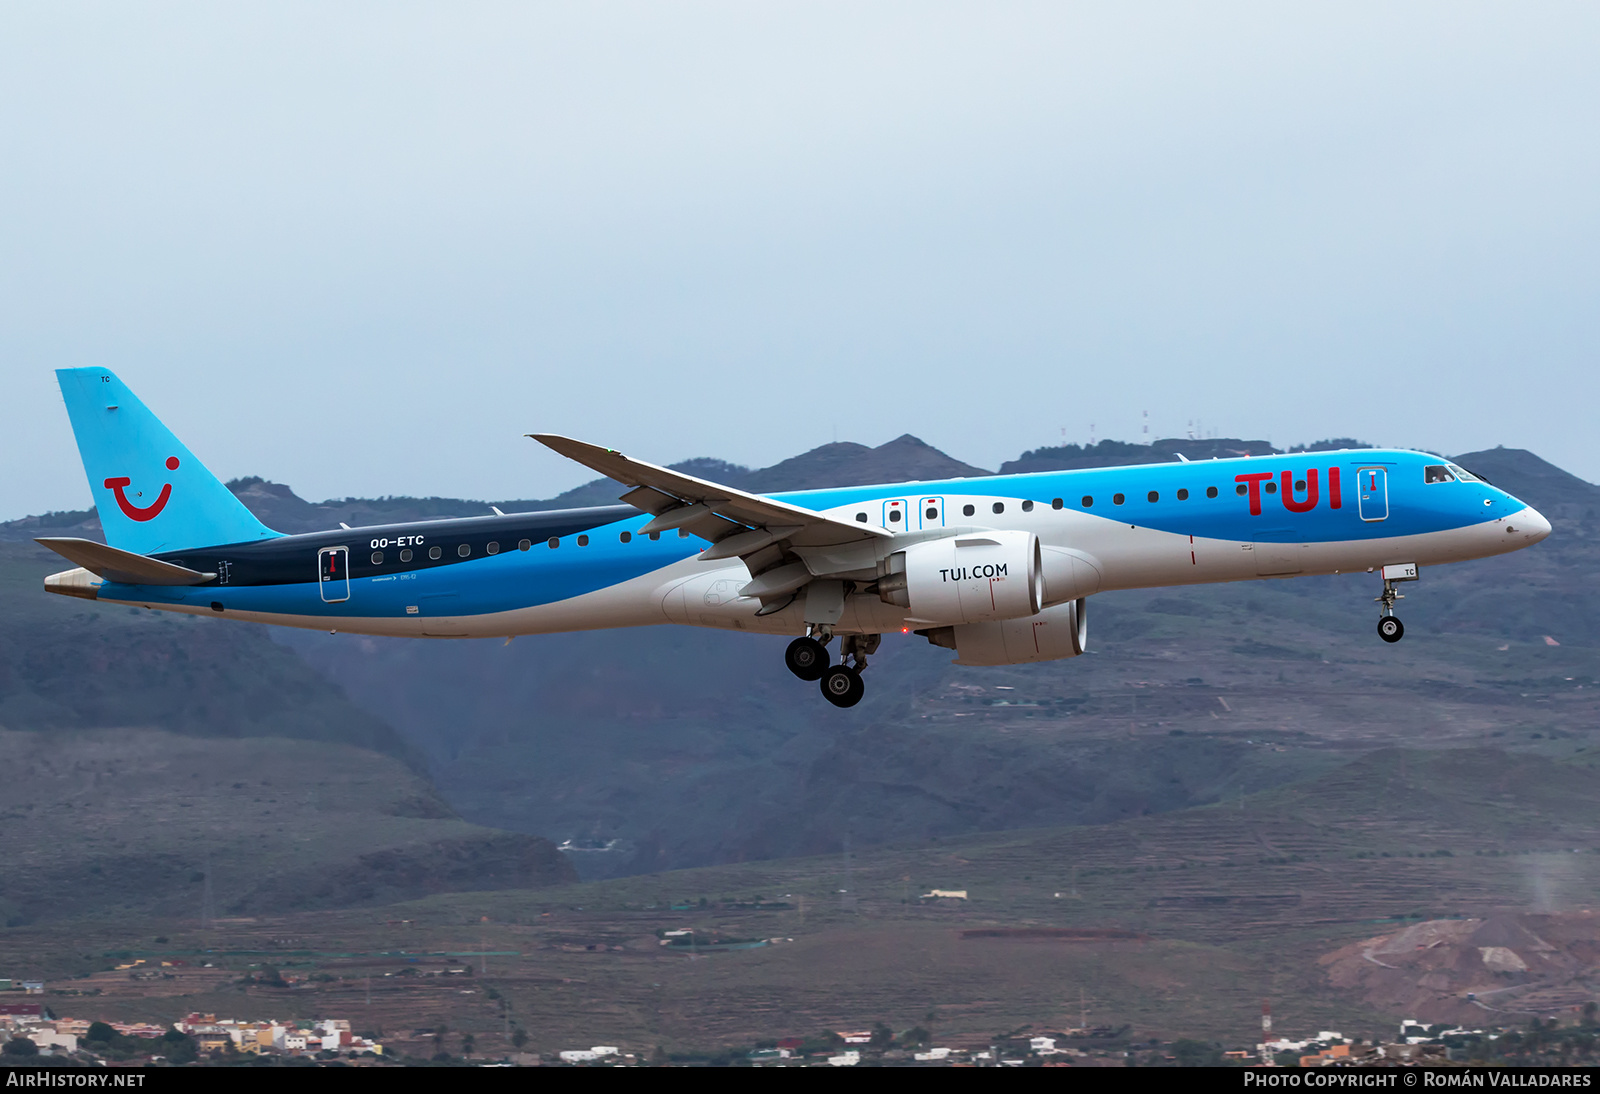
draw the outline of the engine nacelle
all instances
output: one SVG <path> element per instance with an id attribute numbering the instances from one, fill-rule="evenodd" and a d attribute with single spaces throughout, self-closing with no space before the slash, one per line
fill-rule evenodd
<path id="1" fill-rule="evenodd" d="M 971 623 L 1034 616 L 1044 604 L 1044 581 L 1039 538 L 1031 532 L 1008 530 L 957 535 L 913 544 L 880 562 L 877 587 L 881 600 L 909 610 L 915 620 L 933 623 Z"/>
<path id="2" fill-rule="evenodd" d="M 1029 618 L 968 624 L 920 631 L 932 644 L 957 650 L 956 664 L 978 666 L 1020 664 L 1069 658 L 1084 653 L 1087 641 L 1086 598 L 1048 608 Z"/>

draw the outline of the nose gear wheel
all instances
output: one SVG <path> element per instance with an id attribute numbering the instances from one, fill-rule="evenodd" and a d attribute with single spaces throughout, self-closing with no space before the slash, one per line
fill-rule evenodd
<path id="1" fill-rule="evenodd" d="M 1400 641 L 1404 634 L 1404 626 L 1398 617 L 1394 615 L 1393 609 L 1396 601 L 1405 597 L 1396 590 L 1395 581 L 1385 578 L 1383 593 L 1376 600 L 1381 606 L 1381 613 L 1377 628 L 1379 636 L 1386 642 L 1391 644 Z"/>

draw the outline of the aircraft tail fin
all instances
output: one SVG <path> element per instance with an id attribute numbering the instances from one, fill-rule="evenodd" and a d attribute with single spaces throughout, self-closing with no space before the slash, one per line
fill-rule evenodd
<path id="1" fill-rule="evenodd" d="M 271 538 L 279 534 L 266 527 L 197 459 L 112 371 L 102 368 L 57 369 L 57 376 L 108 545 L 140 555 Z"/>

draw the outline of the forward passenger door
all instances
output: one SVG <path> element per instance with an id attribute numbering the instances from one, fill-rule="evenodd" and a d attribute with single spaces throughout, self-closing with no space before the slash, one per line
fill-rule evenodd
<path id="1" fill-rule="evenodd" d="M 1357 472 L 1358 484 L 1359 512 L 1362 520 L 1370 522 L 1381 521 L 1388 517 L 1387 481 L 1387 470 L 1381 467 L 1365 467 Z"/>

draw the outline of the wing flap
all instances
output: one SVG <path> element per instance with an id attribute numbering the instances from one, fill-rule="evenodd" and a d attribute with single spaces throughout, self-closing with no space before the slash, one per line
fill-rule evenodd
<path id="1" fill-rule="evenodd" d="M 716 517 L 725 523 L 704 558 L 744 557 L 781 541 L 800 546 L 829 546 L 891 538 L 892 532 L 876 526 L 838 521 L 811 510 L 633 459 L 616 451 L 558 435 L 528 434 L 551 449 L 631 488 L 621 499 L 656 518 L 645 527 L 655 530 L 683 526 L 717 532 Z"/>

